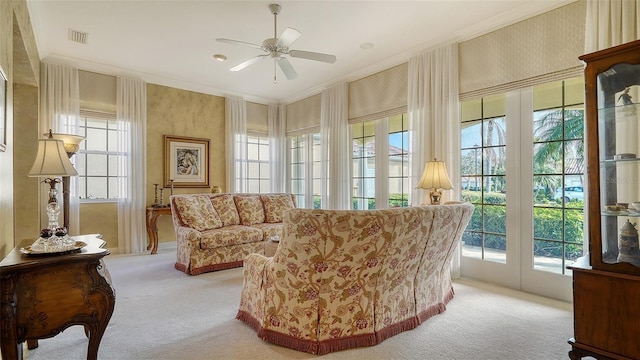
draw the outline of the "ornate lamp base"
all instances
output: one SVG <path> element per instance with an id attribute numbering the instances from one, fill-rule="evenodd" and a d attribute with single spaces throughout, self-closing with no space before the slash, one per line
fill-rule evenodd
<path id="1" fill-rule="evenodd" d="M 440 205 L 442 194 L 440 190 L 436 188 L 433 188 L 430 192 L 431 204 L 434 205 Z"/>

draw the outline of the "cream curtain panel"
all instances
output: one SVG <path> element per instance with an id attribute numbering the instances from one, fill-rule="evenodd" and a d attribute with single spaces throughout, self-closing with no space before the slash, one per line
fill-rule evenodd
<path id="1" fill-rule="evenodd" d="M 227 157 L 226 170 L 226 192 L 231 193 L 239 193 L 247 191 L 247 138 L 247 109 L 245 100 L 237 97 L 227 97 L 225 102 L 226 106 L 225 122 L 227 143 L 226 146 Z"/>
<path id="2" fill-rule="evenodd" d="M 145 244 L 147 239 L 145 218 L 146 198 L 146 134 L 147 114 L 146 110 L 147 102 L 146 83 L 138 79 L 123 77 L 118 77 L 116 88 L 116 108 L 117 148 L 118 152 L 125 155 L 118 156 L 117 166 L 118 178 L 118 241 L 120 253 L 135 253 L 147 250 Z"/>
<path id="3" fill-rule="evenodd" d="M 39 137 L 43 137 L 51 129 L 54 133 L 79 134 L 79 83 L 78 69 L 74 66 L 43 61 L 41 65 L 41 71 Z M 74 235 L 79 234 L 79 211 L 78 188 L 78 176 L 70 177 L 70 197 L 69 204 L 63 204 L 69 208 L 69 234 Z M 40 216 L 41 228 L 46 227 L 47 217 L 44 211 L 48 198 L 43 188 L 39 187 L 40 208 L 42 212 Z M 61 185 L 57 186 L 59 191 L 58 201 L 62 204 L 63 200 Z"/>
<path id="4" fill-rule="evenodd" d="M 274 105 L 269 105 L 268 110 L 268 118 L 270 149 L 270 191 L 276 193 L 281 193 L 286 192 L 286 138 L 285 131 L 286 107 L 283 105 L 278 106 Z"/>
<path id="5" fill-rule="evenodd" d="M 460 125 L 458 113 L 458 59 L 457 44 L 452 44 L 414 57 L 409 60 L 408 110 L 410 139 L 411 169 L 411 187 L 417 185 L 424 169 L 426 162 L 435 158 L 445 161 L 446 167 L 455 189 L 443 192 L 443 200 L 459 198 L 459 133 Z M 414 189 L 410 196 L 412 205 L 419 205 L 428 202 L 428 191 Z"/>
<path id="6" fill-rule="evenodd" d="M 322 170 L 322 192 L 323 196 L 322 203 L 322 208 L 338 210 L 351 208 L 351 156 L 352 152 L 348 122 L 348 83 L 343 82 L 321 92 L 321 128 Z"/>
<path id="7" fill-rule="evenodd" d="M 640 0 L 588 0 L 587 4 L 585 34 L 585 53 L 589 53 L 640 39 Z"/>
<path id="8" fill-rule="evenodd" d="M 454 188 L 455 189 L 443 192 L 443 201 L 450 199 L 459 199 L 460 180 L 459 143 L 460 122 L 459 117 L 458 54 L 458 45 L 454 43 L 422 54 L 409 59 L 408 78 L 409 150 L 411 159 L 410 194 L 411 204 L 415 206 L 429 202 L 427 190 L 411 189 L 417 185 L 424 169 L 427 161 L 437 158 L 444 161 Z M 460 247 L 458 246 L 452 260 L 451 271 L 454 278 L 460 277 Z"/>

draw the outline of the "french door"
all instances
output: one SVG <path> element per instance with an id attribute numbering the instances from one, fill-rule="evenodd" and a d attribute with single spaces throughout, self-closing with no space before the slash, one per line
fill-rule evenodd
<path id="1" fill-rule="evenodd" d="M 586 188 L 584 181 L 584 135 L 583 78 L 575 78 L 531 87 L 462 103 L 461 144 L 461 200 L 472 202 L 476 208 L 472 220 L 463 237 L 461 264 L 461 275 L 525 291 L 568 301 L 572 298 L 570 272 L 565 267 L 583 254 L 585 240 L 584 201 L 582 190 Z"/>

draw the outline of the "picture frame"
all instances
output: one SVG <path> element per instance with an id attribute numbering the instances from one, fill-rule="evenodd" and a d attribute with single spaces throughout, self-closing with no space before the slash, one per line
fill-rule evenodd
<path id="1" fill-rule="evenodd" d="M 4 71 L 0 65 L 0 152 L 5 152 L 7 145 L 7 103 L 8 79 Z"/>
<path id="2" fill-rule="evenodd" d="M 178 188 L 209 188 L 209 139 L 177 136 L 169 135 L 164 135 L 164 186 Z"/>

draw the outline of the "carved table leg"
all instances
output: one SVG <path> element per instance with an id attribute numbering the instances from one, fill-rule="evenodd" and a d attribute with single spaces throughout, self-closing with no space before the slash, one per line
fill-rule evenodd
<path id="1" fill-rule="evenodd" d="M 147 232 L 149 240 L 148 247 L 147 245 L 147 250 L 151 250 L 151 254 L 157 254 L 158 241 L 157 224 L 157 219 L 160 214 L 156 211 L 151 210 L 147 210 L 146 222 Z"/>
<path id="2" fill-rule="evenodd" d="M 571 360 L 578 360 L 582 359 L 582 355 L 577 351 L 574 350 L 576 349 L 571 349 L 573 350 L 569 351 L 568 355 Z"/>
<path id="3" fill-rule="evenodd" d="M 0 279 L 0 290 L 2 290 L 0 297 L 0 353 L 2 353 L 2 359 L 14 359 L 21 360 L 23 357 L 23 351 L 22 342 L 18 343 L 16 325 L 16 311 L 17 303 L 15 291 L 16 282 L 15 281 L 15 275 L 10 275 Z"/>
<path id="4" fill-rule="evenodd" d="M 152 226 L 151 224 L 153 215 L 154 215 L 152 210 L 147 209 L 146 212 L 146 227 L 148 238 L 148 244 L 146 249 L 149 250 L 152 248 Z"/>
<path id="5" fill-rule="evenodd" d="M 84 324 L 84 328 L 85 334 L 89 339 L 87 356 L 87 360 L 97 360 L 97 355 L 99 346 L 115 307 L 115 292 L 111 284 L 110 276 L 102 260 L 98 262 L 92 263 L 91 267 L 90 274 L 94 281 L 94 286 L 93 290 L 102 296 L 96 297 L 96 306 L 101 310 L 95 321 L 91 321 Z"/>
<path id="6" fill-rule="evenodd" d="M 27 339 L 27 348 L 30 350 L 37 348 L 39 346 L 38 341 L 38 339 Z"/>

